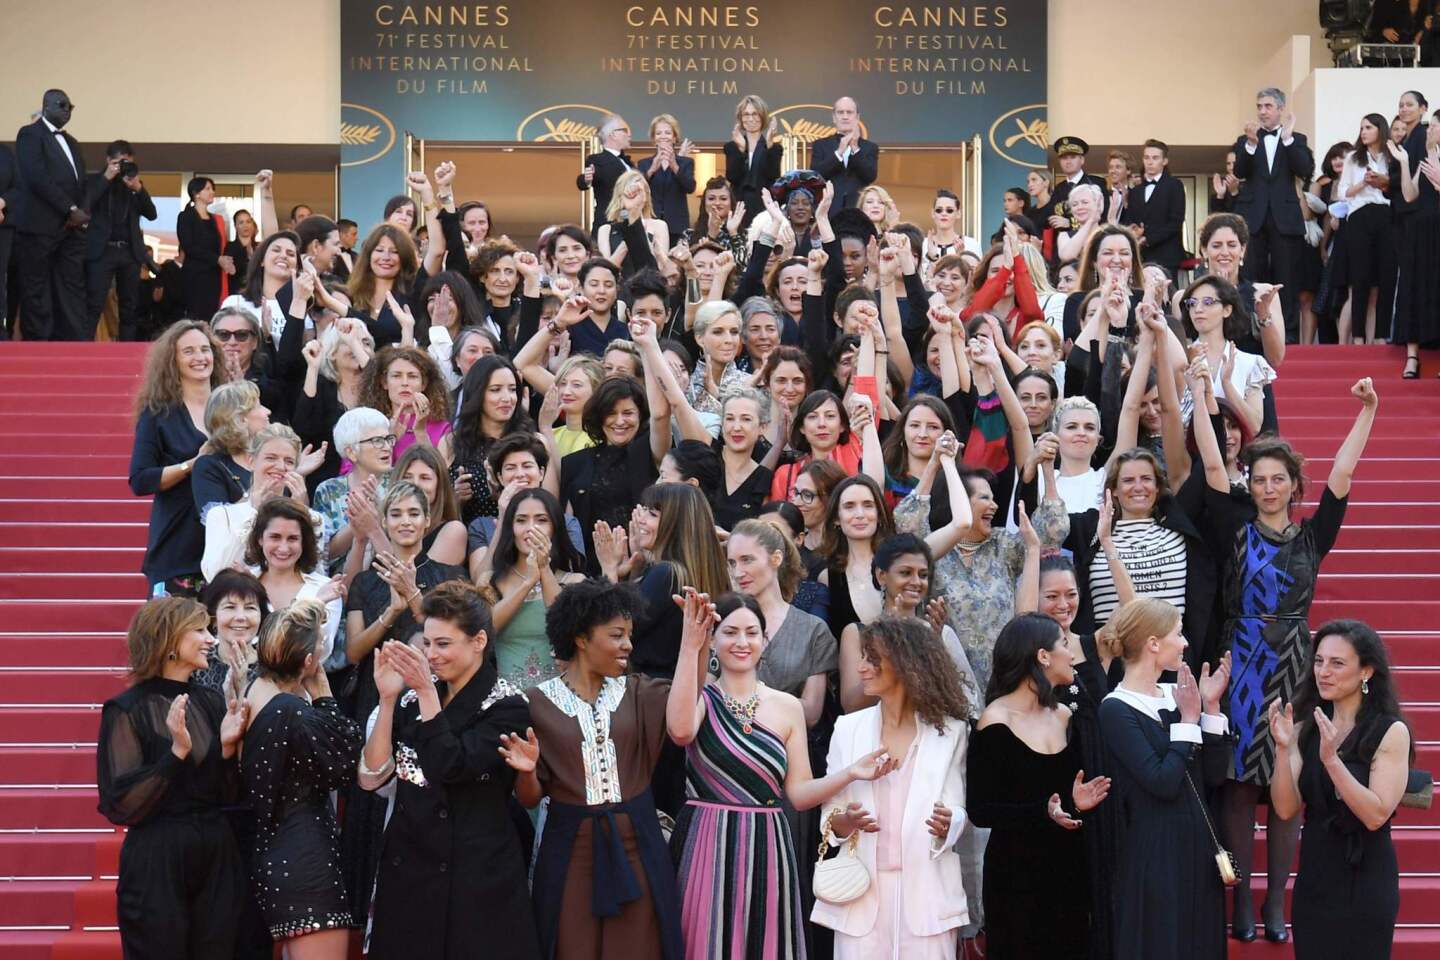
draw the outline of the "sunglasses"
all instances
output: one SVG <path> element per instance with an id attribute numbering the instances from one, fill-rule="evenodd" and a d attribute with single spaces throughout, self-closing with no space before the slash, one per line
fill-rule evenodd
<path id="1" fill-rule="evenodd" d="M 1198 298 L 1194 297 L 1188 298 L 1182 301 L 1183 305 L 1188 309 L 1193 310 L 1198 306 L 1202 306 L 1208 308 L 1223 303 L 1219 298 L 1208 296 Z"/>
<path id="2" fill-rule="evenodd" d="M 240 330 L 219 330 L 215 331 L 215 335 L 218 340 L 222 342 L 228 342 L 232 340 L 241 343 L 247 342 L 255 337 L 254 331 L 247 329 Z"/>

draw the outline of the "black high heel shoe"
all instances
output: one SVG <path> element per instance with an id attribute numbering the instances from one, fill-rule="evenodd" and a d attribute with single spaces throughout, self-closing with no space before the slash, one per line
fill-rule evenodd
<path id="1" fill-rule="evenodd" d="M 1402 379 L 1416 379 L 1420 378 L 1421 368 L 1420 360 L 1418 356 L 1409 356 L 1406 361 L 1404 369 L 1402 373 Z M 1414 365 L 1412 369 L 1411 363 Z"/>
<path id="2" fill-rule="evenodd" d="M 1285 943 L 1289 941 L 1290 937 L 1287 928 L 1282 925 L 1279 929 L 1273 929 L 1267 923 L 1264 927 L 1264 939 L 1269 942 L 1276 943 Z"/>
<path id="3" fill-rule="evenodd" d="M 1255 941 L 1256 935 L 1254 924 L 1253 923 L 1247 926 L 1237 926 L 1232 924 L 1230 932 L 1230 937 L 1238 942 L 1249 943 Z M 1268 927 L 1266 933 L 1268 938 L 1269 932 Z"/>

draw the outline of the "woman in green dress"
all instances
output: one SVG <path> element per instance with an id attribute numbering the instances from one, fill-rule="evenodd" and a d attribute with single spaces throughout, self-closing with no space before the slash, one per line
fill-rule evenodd
<path id="1" fill-rule="evenodd" d="M 484 562 L 490 567 L 488 579 L 482 570 L 482 583 L 487 583 L 496 635 L 495 653 L 501 678 L 525 690 L 559 674 L 545 630 L 546 611 L 565 584 L 579 577 L 585 563 L 566 534 L 563 513 L 555 497 L 540 487 L 520 491 L 510 499 L 497 530 L 495 540 Z"/>

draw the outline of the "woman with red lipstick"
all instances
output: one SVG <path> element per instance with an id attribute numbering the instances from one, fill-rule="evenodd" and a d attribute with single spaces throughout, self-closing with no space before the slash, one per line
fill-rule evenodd
<path id="1" fill-rule="evenodd" d="M 1248 890 L 1254 810 L 1275 774 L 1275 745 L 1264 720 L 1266 704 L 1293 699 L 1311 650 L 1307 619 L 1321 563 L 1339 535 L 1352 477 L 1373 426 L 1379 400 L 1368 377 L 1357 382 L 1350 392 L 1362 403 L 1358 417 L 1338 452 L 1315 514 L 1297 523 L 1291 519 L 1291 507 L 1303 499 L 1303 459 L 1284 441 L 1268 438 L 1255 441 L 1241 452 L 1241 461 L 1248 469 L 1251 507 L 1238 506 L 1230 493 L 1230 478 L 1208 418 L 1196 420 L 1196 438 L 1205 467 L 1208 486 L 1206 504 L 1215 551 L 1224 563 L 1224 608 L 1227 618 L 1221 642 L 1232 654 L 1233 676 L 1226 708 L 1237 736 L 1221 821 L 1229 848 L 1236 852 L 1242 886 L 1237 888 L 1232 935 L 1241 940 L 1254 939 L 1254 913 Z M 1284 941 L 1284 890 L 1299 831 L 1299 821 L 1274 815 L 1266 827 L 1270 880 L 1263 915 L 1266 939 Z"/>
<path id="2" fill-rule="evenodd" d="M 534 432 L 535 428 L 521 401 L 521 380 L 514 365 L 505 356 L 493 355 L 478 360 L 467 374 L 462 387 L 465 399 L 457 415 L 452 437 L 454 454 L 450 472 L 458 488 L 462 488 L 461 477 L 468 476 L 470 496 L 462 496 L 461 519 L 467 525 L 480 516 L 494 517 L 498 513 L 497 491 L 491 489 L 485 461 L 491 447 L 500 438 L 514 432 Z"/>

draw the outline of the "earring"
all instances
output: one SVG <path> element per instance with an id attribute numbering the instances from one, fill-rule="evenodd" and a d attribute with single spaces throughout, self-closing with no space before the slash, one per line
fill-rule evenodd
<path id="1" fill-rule="evenodd" d="M 1369 689 L 1368 678 L 1362 678 L 1361 689 L 1362 695 L 1368 695 Z"/>
<path id="2" fill-rule="evenodd" d="M 177 659 L 177 655 L 173 652 L 172 652 L 167 655 L 167 659 L 172 661 Z"/>
<path id="3" fill-rule="evenodd" d="M 720 667 L 717 654 L 712 653 L 709 660 L 708 668 L 708 672 L 713 675 L 719 676 Z"/>

